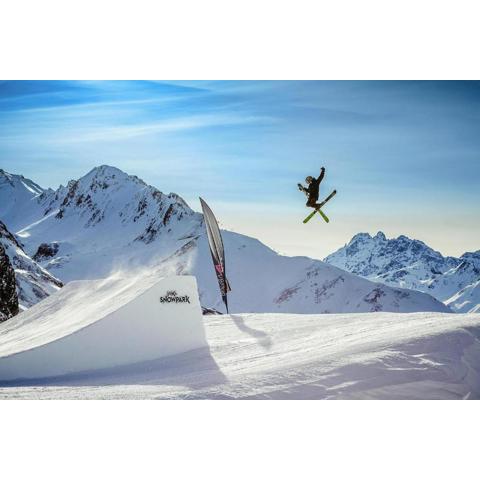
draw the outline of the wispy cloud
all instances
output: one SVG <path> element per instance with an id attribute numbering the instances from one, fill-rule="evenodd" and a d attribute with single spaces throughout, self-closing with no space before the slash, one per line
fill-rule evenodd
<path id="1" fill-rule="evenodd" d="M 173 133 L 188 130 L 202 129 L 219 126 L 233 126 L 268 122 L 272 122 L 273 119 L 266 117 L 226 115 L 219 115 L 211 114 L 209 115 L 195 115 L 154 122 L 114 126 L 97 129 L 90 129 L 86 132 L 71 131 L 69 136 L 64 136 L 56 141 L 60 143 L 67 143 L 109 141 L 124 139 L 145 135 L 150 135 L 162 133 Z"/>
<path id="2" fill-rule="evenodd" d="M 293 232 L 288 244 L 301 243 L 305 234 L 286 213 L 297 206 L 303 212 L 303 200 L 295 184 L 325 165 L 327 176 L 322 187 L 323 191 L 336 187 L 340 193 L 332 206 L 341 218 L 366 212 L 379 220 L 386 215 L 407 224 L 419 209 L 425 213 L 425 229 L 429 226 L 432 211 L 444 210 L 477 217 L 480 193 L 474 181 L 480 177 L 480 137 L 477 132 L 480 113 L 480 82 L 286 82 L 172 81 L 70 82 L 0 82 L 0 166 L 10 171 L 22 173 L 47 186 L 55 187 L 83 174 L 99 163 L 109 163 L 136 174 L 165 191 L 175 191 L 187 198 L 196 198 L 198 192 L 224 205 L 242 204 L 249 213 L 242 226 L 252 220 L 252 225 L 262 222 L 262 213 L 255 214 L 255 205 L 262 204 L 282 227 L 281 232 Z M 331 223 L 337 238 L 351 234 L 345 222 Z M 420 228 L 412 223 L 411 235 Z M 378 225 L 373 219 L 368 225 Z"/>

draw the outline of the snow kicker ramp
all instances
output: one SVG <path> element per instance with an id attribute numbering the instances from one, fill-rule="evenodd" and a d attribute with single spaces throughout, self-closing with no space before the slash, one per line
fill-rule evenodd
<path id="1" fill-rule="evenodd" d="M 41 378 L 130 364 L 155 359 L 207 346 L 195 277 L 189 276 L 158 277 L 124 278 L 117 276 L 102 280 L 76 281 L 68 284 L 58 292 L 24 312 L 0 325 L 0 381 L 24 378 Z"/>

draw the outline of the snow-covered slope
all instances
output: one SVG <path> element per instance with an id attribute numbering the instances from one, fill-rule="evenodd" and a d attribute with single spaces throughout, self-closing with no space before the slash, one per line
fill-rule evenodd
<path id="1" fill-rule="evenodd" d="M 480 279 L 480 252 L 467 252 L 459 258 L 453 257 L 445 257 L 419 240 L 414 240 L 402 235 L 395 239 L 387 239 L 382 232 L 378 232 L 375 236 L 371 236 L 367 233 L 356 234 L 349 243 L 325 258 L 325 262 L 374 281 L 428 293 L 436 298 L 452 307 L 455 311 L 465 311 L 467 303 L 460 301 L 449 301 L 453 297 L 457 298 L 464 289 L 470 290 Z M 480 304 L 468 303 L 471 311 L 476 311 Z M 475 294 L 469 301 L 475 301 Z"/>
<path id="2" fill-rule="evenodd" d="M 459 259 L 464 260 L 471 263 L 479 269 L 480 269 L 480 250 L 478 250 L 474 252 L 467 252 L 463 254 Z"/>
<path id="3" fill-rule="evenodd" d="M 44 267 L 65 282 L 82 279 L 104 278 L 119 270 L 149 269 L 163 276 L 171 274 L 194 274 L 198 279 L 202 305 L 223 311 L 207 245 L 202 215 L 193 211 L 179 196 L 173 193 L 166 195 L 134 176 L 129 175 L 114 167 L 100 166 L 78 180 L 74 180 L 54 191 L 44 191 L 32 200 L 32 212 L 42 212 L 35 218 L 29 213 L 23 223 L 21 213 L 13 220 L 18 227 L 17 235 L 25 246 L 26 251 Z M 429 296 L 420 293 L 391 288 L 384 285 L 372 283 L 318 261 L 303 257 L 286 257 L 279 255 L 255 239 L 224 231 L 228 274 L 233 290 L 230 296 L 231 311 L 317 313 L 383 311 L 405 312 L 420 311 L 449 311 L 446 307 Z"/>
<path id="4" fill-rule="evenodd" d="M 50 190 L 45 190 L 35 183 L 21 175 L 11 174 L 0 168 L 0 219 L 10 228 L 12 232 L 15 232 L 22 226 L 29 223 L 32 219 L 39 218 L 42 214 L 42 209 L 38 200 L 42 194 L 48 195 L 53 192 Z"/>
<path id="5" fill-rule="evenodd" d="M 0 221 L 0 243 L 9 258 L 10 262 L 14 269 L 19 303 L 21 309 L 25 309 L 35 304 L 57 290 L 62 287 L 62 282 L 52 275 L 26 254 L 22 247 L 15 237 L 7 228 L 4 223 Z"/>
<path id="6" fill-rule="evenodd" d="M 389 287 L 380 283 L 374 283 L 322 262 L 305 257 L 289 257 L 280 255 L 264 245 L 256 239 L 230 232 L 224 232 L 224 241 L 227 254 L 227 272 L 232 291 L 229 295 L 229 304 L 233 312 L 331 313 L 388 311 L 396 312 L 435 311 L 448 311 L 437 301 L 430 296 L 409 290 Z M 194 239 L 189 242 L 190 257 L 183 252 L 181 263 L 185 262 L 187 270 L 193 273 L 199 280 L 201 304 L 212 305 L 223 312 L 223 307 L 219 298 L 217 282 L 211 263 L 206 236 L 202 235 L 198 239 Z"/>
<path id="7" fill-rule="evenodd" d="M 476 313 L 480 313 L 480 280 L 462 289 L 450 298 L 446 300 L 446 304 L 453 310 L 457 312 L 468 313 L 466 312 Z"/>
<path id="8" fill-rule="evenodd" d="M 409 314 L 371 313 L 364 314 L 306 315 L 280 314 L 247 314 L 204 316 L 204 323 L 208 347 L 183 354 L 143 363 L 57 378 L 49 381 L 0 384 L 0 398 L 55 399 L 75 398 L 118 399 L 311 399 L 323 398 L 332 399 L 357 398 L 380 399 L 480 399 L 480 314 L 466 314 L 413 313 Z"/>

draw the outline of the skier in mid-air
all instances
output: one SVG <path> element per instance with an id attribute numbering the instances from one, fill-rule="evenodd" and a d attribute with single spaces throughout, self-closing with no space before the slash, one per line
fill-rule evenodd
<path id="1" fill-rule="evenodd" d="M 305 223 L 312 217 L 314 213 L 318 211 L 324 219 L 328 222 L 328 218 L 324 215 L 320 208 L 336 194 L 336 189 L 328 196 L 322 202 L 318 203 L 319 193 L 319 187 L 324 177 L 325 173 L 325 168 L 321 166 L 321 171 L 319 177 L 315 178 L 311 176 L 307 176 L 305 180 L 308 186 L 309 187 L 305 187 L 299 183 L 298 186 L 299 190 L 303 192 L 307 195 L 308 199 L 307 198 L 306 206 L 314 209 L 314 212 L 305 219 L 304 222 Z"/>
<path id="2" fill-rule="evenodd" d="M 325 173 L 325 168 L 321 166 L 321 172 L 318 178 L 315 178 L 311 176 L 307 176 L 305 180 L 308 186 L 307 189 L 299 183 L 298 186 L 299 190 L 305 193 L 309 197 L 305 206 L 317 209 L 323 205 L 317 203 L 319 195 L 319 188 L 320 184 L 324 177 Z"/>

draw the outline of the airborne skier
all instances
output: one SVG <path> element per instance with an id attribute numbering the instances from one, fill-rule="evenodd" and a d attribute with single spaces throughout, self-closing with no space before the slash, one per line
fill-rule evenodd
<path id="1" fill-rule="evenodd" d="M 305 180 L 308 186 L 307 189 L 299 183 L 298 186 L 299 190 L 304 192 L 308 197 L 306 205 L 307 207 L 316 208 L 320 208 L 322 204 L 315 203 L 318 201 L 319 193 L 319 188 L 320 184 L 324 177 L 325 173 L 325 168 L 321 166 L 321 172 L 318 178 L 315 178 L 311 176 L 307 176 Z"/>
<path id="2" fill-rule="evenodd" d="M 319 212 L 326 222 L 329 222 L 328 217 L 319 209 L 336 194 L 336 189 L 322 201 L 323 202 L 318 203 L 319 192 L 319 188 L 320 184 L 324 177 L 325 173 L 325 168 L 321 166 L 321 171 L 319 177 L 315 178 L 311 176 L 307 176 L 305 180 L 308 186 L 309 187 L 305 187 L 299 183 L 298 186 L 299 190 L 303 192 L 307 195 L 308 199 L 307 198 L 306 206 L 315 209 L 304 221 L 305 224 L 316 212 Z"/>

